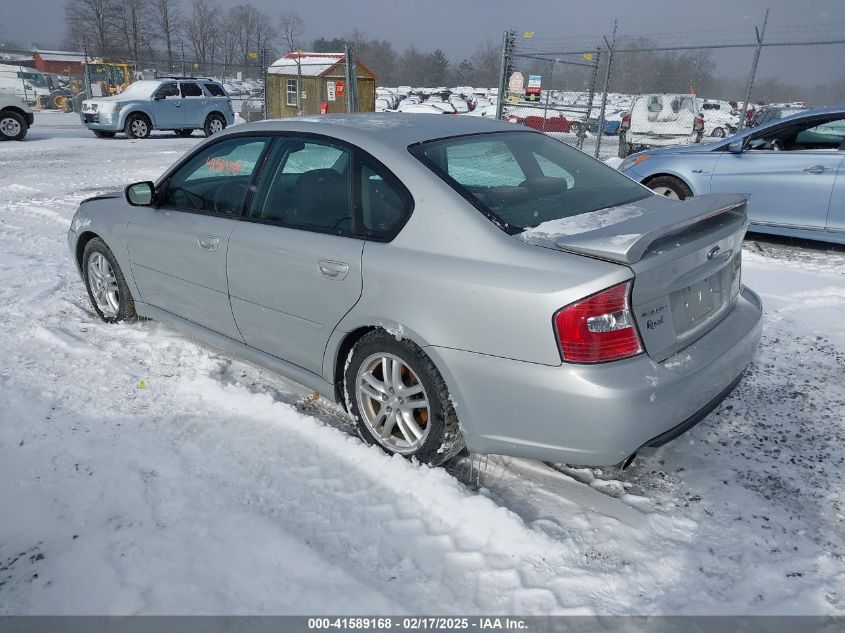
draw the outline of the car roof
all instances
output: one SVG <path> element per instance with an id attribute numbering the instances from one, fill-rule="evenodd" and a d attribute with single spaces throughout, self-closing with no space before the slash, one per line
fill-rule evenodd
<path id="1" fill-rule="evenodd" d="M 406 147 L 417 143 L 455 136 L 505 131 L 531 133 L 537 133 L 529 128 L 487 118 L 444 115 L 390 113 L 359 113 L 296 117 L 266 120 L 232 127 L 226 132 L 233 133 L 277 131 L 315 133 L 337 138 L 359 145 L 381 145 L 391 147 Z"/>

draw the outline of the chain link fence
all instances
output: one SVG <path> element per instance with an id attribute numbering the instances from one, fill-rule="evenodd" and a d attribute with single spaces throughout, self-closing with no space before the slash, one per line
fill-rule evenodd
<path id="1" fill-rule="evenodd" d="M 713 141 L 730 135 L 749 125 L 756 125 L 808 108 L 845 102 L 845 71 L 840 62 L 845 51 L 845 38 L 793 39 L 797 33 L 786 28 L 766 30 L 765 24 L 750 33 L 746 27 L 672 34 L 627 35 L 614 32 L 610 37 L 578 38 L 542 37 L 533 33 L 506 32 L 503 44 L 499 118 L 546 132 L 601 159 L 620 158 L 645 148 Z"/>

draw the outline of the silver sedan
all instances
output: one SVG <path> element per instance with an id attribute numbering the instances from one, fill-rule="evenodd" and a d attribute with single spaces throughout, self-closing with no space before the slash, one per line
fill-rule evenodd
<path id="1" fill-rule="evenodd" d="M 623 462 L 643 447 L 663 444 L 698 422 L 731 391 L 750 362 L 760 336 L 761 300 L 741 283 L 741 245 L 747 226 L 745 197 L 733 195 L 700 196 L 685 202 L 667 200 L 580 152 L 533 130 L 481 118 L 386 114 L 305 118 L 241 125 L 203 141 L 158 179 L 82 202 L 67 237 L 95 311 L 108 323 L 146 317 L 169 323 L 202 340 L 275 371 L 341 403 L 357 421 L 360 437 L 389 451 L 437 465 L 463 449 L 579 464 L 602 465 Z"/>

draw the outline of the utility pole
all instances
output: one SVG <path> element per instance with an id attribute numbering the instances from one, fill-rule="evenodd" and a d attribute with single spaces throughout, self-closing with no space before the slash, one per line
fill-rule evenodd
<path id="1" fill-rule="evenodd" d="M 181 76 L 185 76 L 185 61 L 184 42 L 180 42 L 181 46 Z"/>
<path id="2" fill-rule="evenodd" d="M 550 95 L 552 86 L 552 82 L 554 75 L 554 71 L 555 65 L 559 60 L 559 58 L 555 58 L 552 62 L 551 69 L 549 75 L 549 81 L 547 89 L 546 88 L 545 102 L 543 114 L 542 132 L 545 132 L 546 128 L 547 115 L 548 113 Z"/>
<path id="3" fill-rule="evenodd" d="M 511 68 L 511 60 L 512 52 L 515 42 L 515 32 L 509 31 L 505 31 L 503 35 L 502 55 L 501 59 L 499 89 L 499 93 L 497 101 L 495 118 L 500 120 L 502 118 L 504 103 L 507 96 L 508 81 Z"/>
<path id="4" fill-rule="evenodd" d="M 594 155 L 597 159 L 599 156 L 603 132 L 603 128 L 606 112 L 607 96 L 611 72 L 618 25 L 618 20 L 614 20 L 614 26 L 611 40 L 609 42 L 605 36 L 604 40 L 608 49 L 608 57 L 602 98 L 599 118 L 597 140 Z"/>
<path id="5" fill-rule="evenodd" d="M 739 126 L 737 132 L 740 132 L 746 124 L 748 105 L 763 44 L 763 40 L 767 24 L 769 13 L 769 8 L 765 13 L 762 29 L 755 28 L 755 32 L 757 41 L 757 45 L 754 56 L 751 70 L 747 84 L 745 98 L 740 116 Z"/>
<path id="6" fill-rule="evenodd" d="M 297 116 L 303 116 L 302 101 L 302 77 L 301 60 L 303 52 L 302 50 L 298 50 L 297 55 Z"/>

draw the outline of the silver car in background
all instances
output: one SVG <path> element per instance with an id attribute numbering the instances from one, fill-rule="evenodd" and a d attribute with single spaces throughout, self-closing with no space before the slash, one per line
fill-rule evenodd
<path id="1" fill-rule="evenodd" d="M 698 422 L 733 389 L 749 363 L 760 338 L 761 302 L 741 281 L 741 245 L 747 226 L 744 196 L 703 196 L 687 202 L 670 202 L 573 148 L 532 130 L 480 118 L 377 114 L 292 119 L 243 125 L 205 140 L 158 179 L 82 202 L 67 237 L 96 313 L 109 322 L 147 317 L 169 323 L 204 341 L 278 372 L 342 404 L 357 421 L 360 437 L 389 451 L 437 465 L 462 449 L 589 465 L 618 464 L 644 447 L 663 444 Z"/>
<path id="2" fill-rule="evenodd" d="M 738 191 L 752 194 L 749 206 L 750 229 L 756 232 L 845 244 L 845 106 L 810 110 L 754 128 L 719 142 L 648 150 L 631 156 L 619 165 L 619 170 L 664 196 L 676 200 L 710 193 Z"/>

